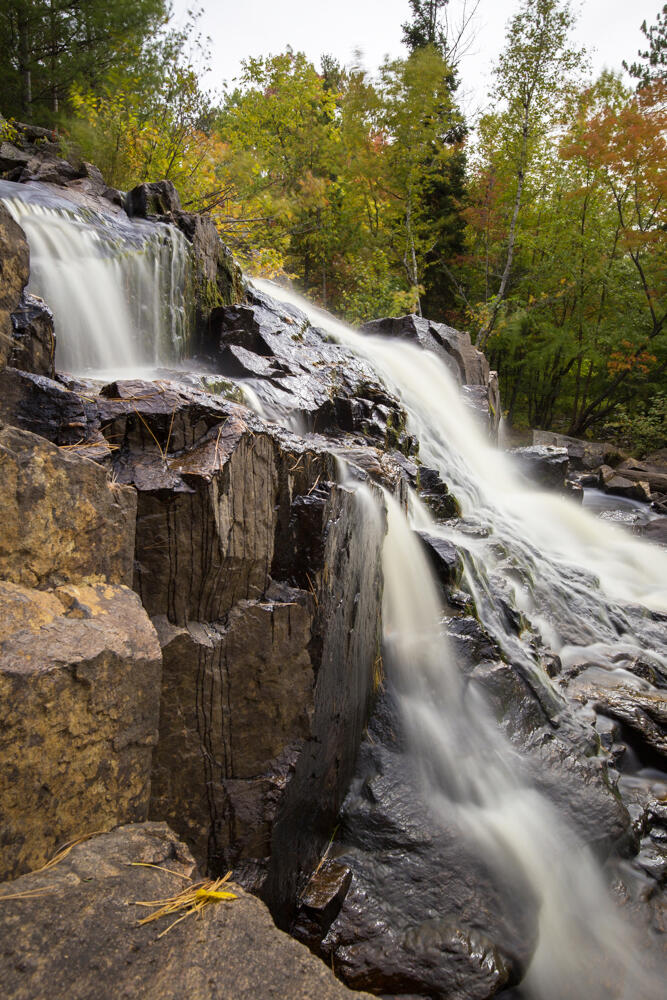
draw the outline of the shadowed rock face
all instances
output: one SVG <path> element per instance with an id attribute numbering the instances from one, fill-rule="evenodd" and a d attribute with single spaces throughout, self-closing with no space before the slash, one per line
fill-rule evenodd
<path id="1" fill-rule="evenodd" d="M 0 956 L 0 977 L 5 995 L 17 1000 L 45 1000 L 49 997 L 67 997 L 71 1000 L 127 1000 L 140 996 L 146 1000 L 224 1000 L 269 1000 L 276 997 L 294 1000 L 344 1000 L 367 995 L 353 994 L 335 979 L 331 971 L 297 942 L 276 929 L 264 905 L 235 885 L 228 886 L 238 898 L 208 906 L 199 917 L 189 916 L 163 935 L 179 914 L 142 925 L 138 922 L 157 909 L 139 905 L 139 901 L 169 898 L 189 887 L 197 876 L 194 858 L 163 822 L 123 827 L 76 846 L 62 861 L 46 872 L 30 874 L 13 883 L 0 886 L 0 934 L 3 944 Z M 3 895 L 23 894 L 23 898 L 2 901 Z"/>
<path id="2" fill-rule="evenodd" d="M 4 205 L 0 203 L 0 370 L 5 366 L 12 350 L 14 331 L 10 315 L 18 308 L 22 292 L 28 281 L 29 273 L 29 250 L 25 236 L 21 228 L 13 219 Z"/>

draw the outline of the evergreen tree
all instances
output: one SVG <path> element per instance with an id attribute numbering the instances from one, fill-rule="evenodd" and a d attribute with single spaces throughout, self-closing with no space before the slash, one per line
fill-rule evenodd
<path id="1" fill-rule="evenodd" d="M 420 214 L 429 219 L 435 232 L 433 241 L 424 254 L 422 310 L 430 318 L 441 320 L 457 318 L 458 295 L 452 276 L 451 262 L 463 252 L 465 226 L 460 211 L 464 195 L 465 157 L 461 144 L 466 134 L 465 124 L 453 98 L 457 85 L 456 72 L 450 60 L 451 40 L 442 16 L 450 0 L 409 0 L 413 19 L 403 25 L 403 39 L 412 55 L 431 47 L 437 50 L 443 60 L 443 78 L 448 94 L 440 109 L 444 127 L 442 141 L 451 147 L 460 147 L 445 157 L 438 156 L 435 148 L 429 149 L 428 160 L 424 165 Z"/>
<path id="2" fill-rule="evenodd" d="M 53 118 L 67 102 L 72 85 L 94 86 L 113 67 L 117 70 L 132 64 L 146 38 L 168 19 L 169 7 L 166 0 L 116 0 L 112 3 L 101 0 L 5 0 L 0 7 L 0 51 L 5 52 L 0 69 L 0 108 L 5 115 L 29 120 Z"/>
<path id="3" fill-rule="evenodd" d="M 446 7 L 450 0 L 409 0 L 412 13 L 412 20 L 402 25 L 403 35 L 403 41 L 411 52 L 432 45 L 439 49 L 445 57 L 447 53 L 447 33 L 440 20 L 440 11 Z"/>
<path id="4" fill-rule="evenodd" d="M 641 30 L 648 42 L 648 48 L 637 53 L 640 61 L 636 61 L 630 65 L 623 61 L 623 66 L 630 75 L 638 80 L 638 88 L 645 87 L 658 80 L 667 81 L 667 4 L 663 4 L 662 12 L 658 12 L 655 25 L 648 27 L 646 20 L 642 23 Z"/>

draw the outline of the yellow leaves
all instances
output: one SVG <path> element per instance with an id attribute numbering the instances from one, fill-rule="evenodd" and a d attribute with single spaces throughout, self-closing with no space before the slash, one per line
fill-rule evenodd
<path id="1" fill-rule="evenodd" d="M 200 900 L 218 901 L 225 900 L 233 900 L 238 898 L 236 894 L 226 891 L 214 891 L 209 889 L 201 888 L 195 892 L 195 899 Z"/>
<path id="2" fill-rule="evenodd" d="M 238 898 L 237 894 L 220 888 L 232 877 L 229 871 L 225 876 L 213 881 L 205 881 L 193 884 L 172 897 L 150 901 L 136 903 L 136 905 L 156 908 L 154 913 L 138 921 L 141 926 L 165 917 L 180 914 L 157 937 L 161 938 L 175 926 L 190 915 L 197 914 L 201 917 L 205 908 L 224 901 L 229 902 Z"/>

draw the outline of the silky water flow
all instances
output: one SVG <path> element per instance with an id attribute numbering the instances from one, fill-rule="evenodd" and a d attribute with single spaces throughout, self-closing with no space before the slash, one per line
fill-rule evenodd
<path id="1" fill-rule="evenodd" d="M 565 702 L 535 657 L 534 650 L 508 627 L 501 600 L 509 598 L 568 665 L 593 659 L 604 668 L 623 673 L 623 662 L 639 654 L 666 665 L 664 625 L 643 610 L 667 611 L 667 553 L 594 518 L 569 500 L 529 487 L 509 458 L 492 446 L 463 400 L 458 386 L 441 359 L 409 343 L 360 334 L 283 288 L 257 280 L 260 290 L 303 311 L 313 325 L 370 362 L 400 399 L 408 413 L 408 430 L 418 438 L 422 462 L 438 471 L 462 505 L 462 528 L 436 524 L 414 493 L 410 498 L 410 518 L 385 491 L 388 527 L 383 553 L 384 593 L 384 647 L 411 748 L 422 777 L 424 802 L 447 823 L 456 822 L 462 837 L 477 842 L 481 854 L 515 884 L 517 896 L 538 901 L 538 946 L 521 986 L 522 996 L 545 1000 L 657 1000 L 665 987 L 654 955 L 646 960 L 646 942 L 630 927 L 610 895 L 597 860 L 542 793 L 527 778 L 521 757 L 492 717 L 481 690 L 461 674 L 443 628 L 442 600 L 414 527 L 453 541 L 463 556 L 465 580 L 481 620 L 506 657 L 556 710 Z M 367 494 L 366 511 L 374 502 L 368 487 L 356 486 Z M 636 685 L 648 684 L 627 672 Z"/>
<path id="2" fill-rule="evenodd" d="M 510 600 L 566 665 L 586 664 L 593 658 L 601 669 L 618 672 L 638 654 L 666 666 L 664 627 L 644 610 L 667 611 L 667 554 L 599 521 L 569 501 L 528 487 L 510 460 L 489 443 L 441 359 L 410 344 L 360 334 L 283 288 L 258 280 L 258 288 L 304 312 L 315 327 L 369 361 L 406 408 L 409 430 L 419 439 L 421 461 L 438 471 L 460 502 L 464 518 L 456 526 L 437 525 L 415 495 L 410 499 L 410 524 L 394 499 L 385 494 L 389 525 L 383 552 L 385 650 L 413 754 L 419 763 L 425 801 L 436 815 L 458 823 L 462 836 L 477 842 L 482 855 L 515 880 L 516 892 L 539 902 L 539 944 L 521 988 L 537 1000 L 655 1000 L 664 986 L 644 965 L 640 944 L 613 905 L 598 864 L 544 796 L 530 784 L 519 755 L 492 718 L 481 691 L 460 672 L 442 628 L 442 602 L 413 527 L 453 540 L 462 555 L 466 582 L 481 620 L 508 660 L 556 710 L 565 701 L 535 657 L 534 649 L 508 626 L 503 603 Z M 156 226 L 77 207 L 44 188 L 0 182 L 0 197 L 27 234 L 31 255 L 30 291 L 42 296 L 54 313 L 58 340 L 57 367 L 79 373 L 106 370 L 110 377 L 179 360 L 187 351 L 187 277 L 189 262 L 186 240 L 172 227 Z M 380 516 L 378 502 L 368 486 L 355 484 L 364 517 Z M 631 683 L 651 686 L 626 670 Z M 250 394 L 250 404 L 261 410 L 261 401 Z"/>
<path id="3" fill-rule="evenodd" d="M 187 281 L 190 269 L 189 246 L 184 236 L 172 226 L 128 219 L 123 213 L 103 213 L 67 200 L 41 185 L 29 185 L 0 180 L 0 198 L 26 234 L 30 250 L 30 277 L 28 291 L 43 298 L 54 313 L 56 340 L 56 368 L 76 374 L 137 373 L 177 361 L 186 353 L 188 334 Z"/>

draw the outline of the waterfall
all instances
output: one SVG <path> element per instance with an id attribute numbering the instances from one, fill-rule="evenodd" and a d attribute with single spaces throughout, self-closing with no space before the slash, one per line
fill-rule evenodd
<path id="1" fill-rule="evenodd" d="M 418 437 L 423 463 L 437 469 L 459 499 L 464 514 L 463 527 L 437 525 L 415 496 L 411 504 L 412 524 L 454 541 L 464 557 L 465 578 L 483 624 L 495 638 L 509 662 L 556 703 L 563 699 L 537 660 L 533 649 L 508 627 L 498 596 L 507 594 L 565 662 L 586 662 L 590 655 L 600 667 L 616 671 L 640 652 L 667 665 L 664 630 L 644 609 L 667 610 L 667 554 L 594 518 L 568 499 L 527 488 L 510 458 L 490 446 L 462 401 L 456 384 L 440 360 L 412 344 L 362 335 L 283 288 L 257 281 L 263 291 L 302 310 L 316 327 L 370 361 L 408 411 L 408 429 Z M 395 501 L 387 495 L 389 527 L 384 549 L 385 604 L 383 616 L 385 646 L 412 750 L 421 767 L 425 803 L 448 822 L 457 821 L 463 837 L 476 840 L 484 857 L 506 874 L 516 873 L 517 894 L 523 884 L 539 902 L 539 941 L 523 986 L 536 1000 L 607 1000 L 650 1000 L 660 994 L 660 985 L 640 965 L 641 948 L 609 897 L 599 865 L 543 795 L 527 783 L 516 752 L 490 715 L 480 689 L 464 681 L 440 626 L 443 612 L 439 594 L 417 538 Z M 481 530 L 475 535 L 466 530 L 472 520 Z"/>
<path id="2" fill-rule="evenodd" d="M 0 181 L 0 198 L 26 234 L 30 250 L 30 276 L 28 291 L 44 298 L 54 315 L 56 339 L 56 368 L 78 374 L 111 372 L 116 378 L 122 369 L 131 373 L 178 361 L 186 353 L 189 327 L 187 288 L 190 269 L 189 246 L 184 236 L 172 226 L 128 219 L 123 213 L 105 214 L 69 201 L 40 186 Z"/>

